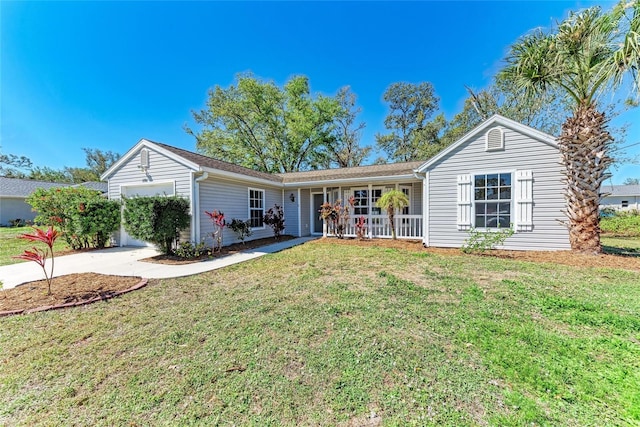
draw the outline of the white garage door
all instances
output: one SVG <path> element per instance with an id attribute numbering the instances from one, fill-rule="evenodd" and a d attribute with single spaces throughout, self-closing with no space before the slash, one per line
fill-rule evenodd
<path id="1" fill-rule="evenodd" d="M 153 183 L 140 185 L 122 186 L 121 189 L 121 194 L 126 197 L 138 197 L 162 195 L 170 196 L 174 195 L 174 182 L 167 182 L 165 183 Z M 121 224 L 121 235 L 120 246 L 154 246 L 150 243 L 135 239 L 127 234 L 127 232 Z"/>

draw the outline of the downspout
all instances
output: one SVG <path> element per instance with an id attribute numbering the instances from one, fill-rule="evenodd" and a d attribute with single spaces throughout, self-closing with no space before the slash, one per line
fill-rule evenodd
<path id="1" fill-rule="evenodd" d="M 207 180 L 209 176 L 208 172 L 204 172 L 203 175 L 195 179 L 194 194 L 193 198 L 194 212 L 193 218 L 194 220 L 194 227 L 192 227 L 192 240 L 195 244 L 199 244 L 200 228 L 200 220 L 201 216 L 200 211 L 200 182 Z M 195 177 L 195 171 L 194 174 Z"/>

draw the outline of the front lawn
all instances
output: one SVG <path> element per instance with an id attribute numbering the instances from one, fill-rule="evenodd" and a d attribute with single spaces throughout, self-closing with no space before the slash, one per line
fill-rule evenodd
<path id="1" fill-rule="evenodd" d="M 218 271 L 180 279 L 152 281 L 146 288 L 116 299 L 81 308 L 6 318 L 0 324 L 0 425 L 350 425 L 594 425 L 637 425 L 640 417 L 640 272 L 599 268 L 579 268 L 517 261 L 484 256 L 444 255 L 387 248 L 334 245 L 329 242 L 314 242 Z"/>
<path id="2" fill-rule="evenodd" d="M 18 238 L 19 235 L 27 233 L 31 234 L 33 232 L 33 228 L 29 226 L 22 227 L 0 227 L 0 266 L 5 265 L 12 264 L 25 261 L 12 258 L 14 256 L 22 254 L 25 249 L 30 249 L 35 246 L 41 249 L 47 248 L 46 246 L 38 242 L 32 242 Z M 54 246 L 54 251 L 57 253 L 63 251 L 68 247 L 63 237 L 58 237 Z"/>

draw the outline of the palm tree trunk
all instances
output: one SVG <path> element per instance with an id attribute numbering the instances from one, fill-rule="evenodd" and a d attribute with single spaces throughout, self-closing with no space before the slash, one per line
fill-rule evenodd
<path id="1" fill-rule="evenodd" d="M 573 116 L 568 118 L 562 126 L 562 133 L 558 140 L 560 150 L 565 168 L 564 172 L 567 188 L 566 194 L 568 223 L 571 248 L 577 251 L 597 254 L 602 252 L 600 237 L 599 217 L 600 187 L 603 181 L 609 176 L 606 172 L 612 161 L 607 152 L 610 144 L 613 139 L 607 129 L 608 120 L 604 113 L 598 112 L 594 105 L 580 107 L 574 112 Z"/>

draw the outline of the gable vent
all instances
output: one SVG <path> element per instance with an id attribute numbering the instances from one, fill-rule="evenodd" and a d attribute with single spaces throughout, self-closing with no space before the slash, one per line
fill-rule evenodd
<path id="1" fill-rule="evenodd" d="M 496 127 L 489 130 L 486 135 L 486 151 L 495 150 L 500 150 L 504 148 L 504 135 L 502 129 Z"/>
<path id="2" fill-rule="evenodd" d="M 142 149 L 140 155 L 140 168 L 144 170 L 148 169 L 149 167 L 149 150 L 147 149 Z"/>

